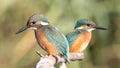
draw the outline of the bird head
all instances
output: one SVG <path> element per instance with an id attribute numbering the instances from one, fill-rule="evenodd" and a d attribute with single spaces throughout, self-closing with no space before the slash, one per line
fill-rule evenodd
<path id="1" fill-rule="evenodd" d="M 106 28 L 99 26 L 96 25 L 93 21 L 86 19 L 81 19 L 79 20 L 78 20 L 74 28 L 74 29 L 81 30 L 82 29 L 90 31 L 97 29 L 104 30 L 106 30 Z"/>
<path id="2" fill-rule="evenodd" d="M 28 20 L 26 25 L 20 29 L 19 29 L 17 33 L 16 31 L 16 34 L 20 33 L 28 29 L 34 29 L 35 30 L 40 27 L 43 26 L 49 25 L 49 23 L 47 19 L 44 15 L 40 14 L 35 14 L 31 16 Z"/>

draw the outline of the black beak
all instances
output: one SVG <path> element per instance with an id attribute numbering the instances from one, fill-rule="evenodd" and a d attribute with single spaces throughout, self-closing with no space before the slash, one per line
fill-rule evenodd
<path id="1" fill-rule="evenodd" d="M 102 30 L 106 30 L 108 29 L 100 26 L 95 26 L 93 28 Z"/>
<path id="2" fill-rule="evenodd" d="M 27 26 L 25 26 L 23 27 L 16 32 L 16 34 L 20 33 L 24 31 L 30 27 Z"/>

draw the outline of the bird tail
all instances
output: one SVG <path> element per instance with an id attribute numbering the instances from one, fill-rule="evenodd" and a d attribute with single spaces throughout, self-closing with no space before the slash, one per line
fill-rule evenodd
<path id="1" fill-rule="evenodd" d="M 70 53 L 66 54 L 66 56 L 65 57 L 67 62 L 70 63 L 70 60 L 68 54 Z"/>
<path id="2" fill-rule="evenodd" d="M 66 59 L 69 64 L 70 62 L 70 61 L 67 57 Z"/>

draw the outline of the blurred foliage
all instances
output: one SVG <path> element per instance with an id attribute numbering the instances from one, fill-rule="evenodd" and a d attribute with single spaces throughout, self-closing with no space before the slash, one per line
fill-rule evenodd
<path id="1" fill-rule="evenodd" d="M 34 32 L 30 30 L 22 33 L 18 35 L 15 35 L 15 32 L 21 27 L 25 25 L 27 20 L 32 14 L 37 13 L 41 13 L 47 16 L 52 25 L 56 26 L 59 30 L 65 34 L 73 30 L 75 23 L 78 19 L 84 18 L 88 18 L 94 21 L 95 23 L 105 27 L 109 29 L 106 31 L 93 31 L 93 35 L 91 43 L 90 43 L 88 48 L 85 52 L 85 59 L 82 61 L 75 61 L 68 65 L 68 68 L 116 68 L 120 68 L 120 40 L 119 36 L 120 32 L 120 0 L 0 0 L 0 68 L 34 68 L 36 64 L 39 60 L 39 56 L 35 53 L 35 50 L 39 50 L 45 54 L 45 51 L 44 51 L 38 46 L 34 37 Z"/>

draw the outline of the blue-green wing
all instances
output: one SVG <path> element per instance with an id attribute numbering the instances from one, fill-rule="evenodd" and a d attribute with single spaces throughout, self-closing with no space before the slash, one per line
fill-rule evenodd
<path id="1" fill-rule="evenodd" d="M 77 38 L 80 34 L 82 32 L 75 30 L 74 31 L 67 34 L 66 37 L 68 41 L 70 47 L 72 44 Z"/>
<path id="2" fill-rule="evenodd" d="M 67 40 L 65 36 L 61 33 L 54 27 L 50 27 L 52 28 L 48 28 L 44 30 L 46 34 L 46 36 L 49 42 L 51 42 L 53 45 L 54 43 L 54 45 L 59 53 L 65 56 L 68 62 L 69 60 L 68 54 L 69 52 L 69 45 Z"/>

